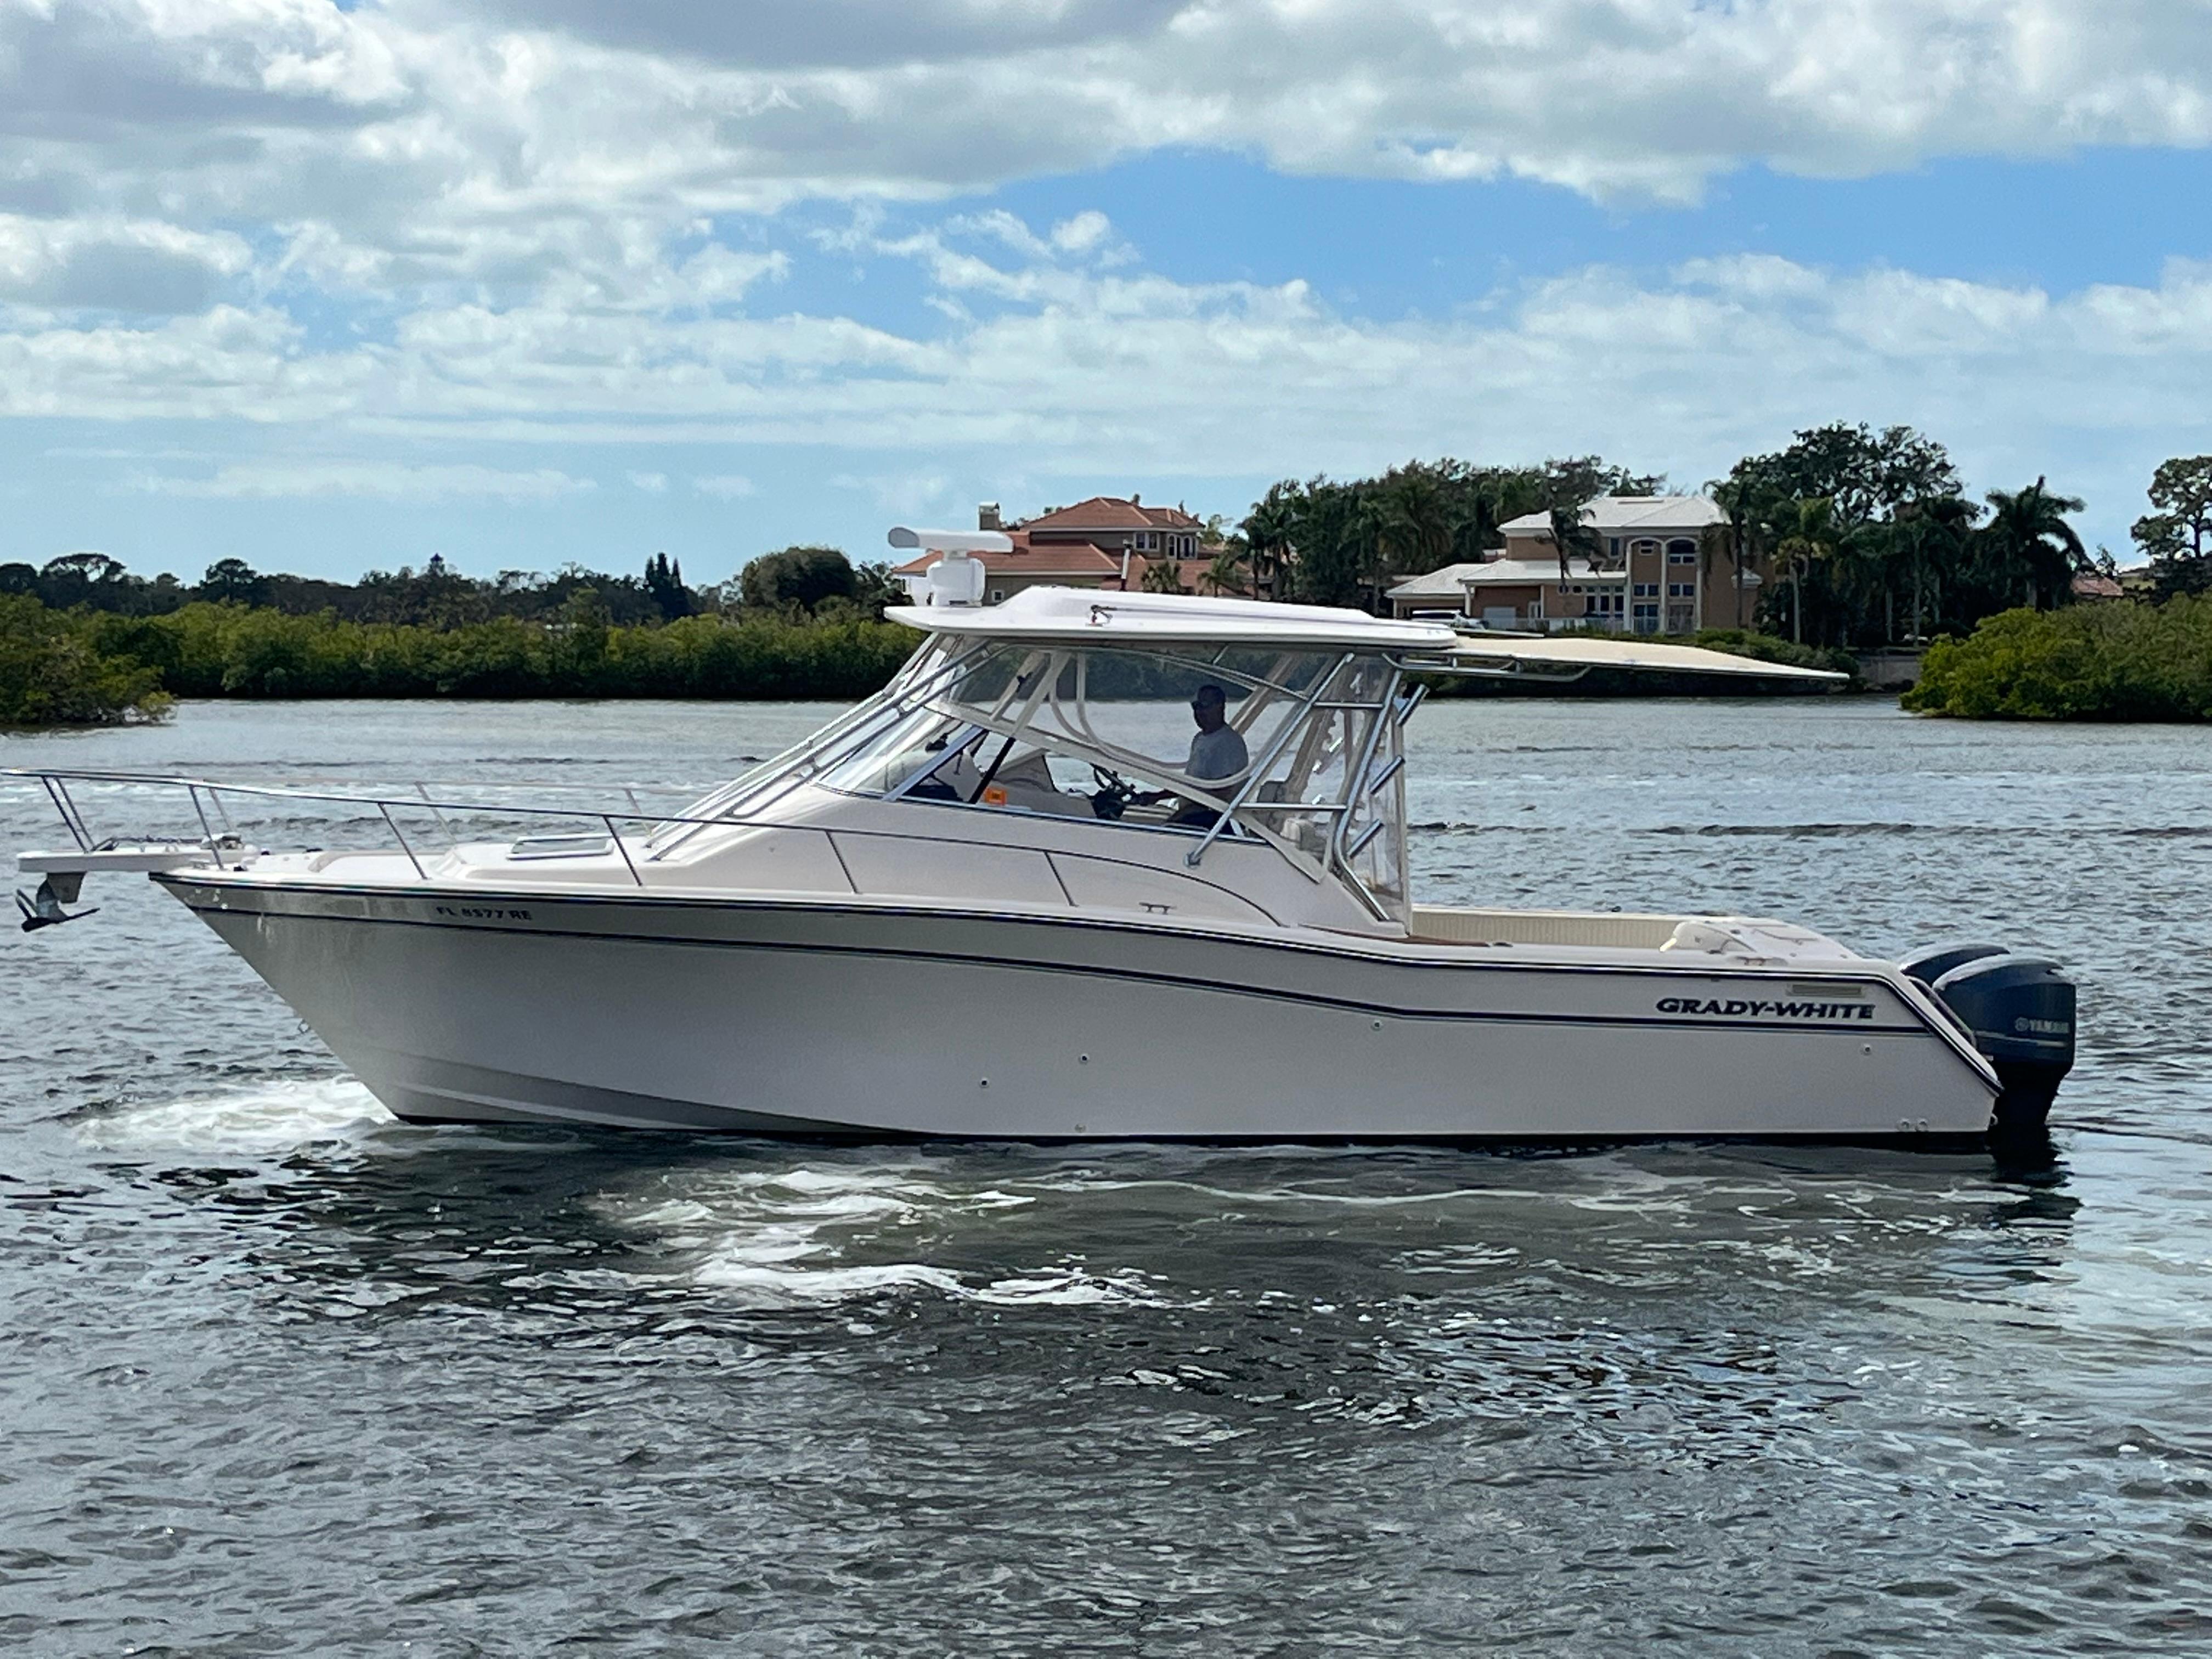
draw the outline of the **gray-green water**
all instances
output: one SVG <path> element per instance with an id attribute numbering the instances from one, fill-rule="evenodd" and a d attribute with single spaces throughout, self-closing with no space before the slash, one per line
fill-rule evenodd
<path id="1" fill-rule="evenodd" d="M 1871 703 L 1433 703 L 1418 720 L 1415 849 L 1425 892 L 1449 899 L 1780 912 L 1873 951 L 1988 932 L 2060 955 L 2083 986 L 2084 1055 L 2059 1105 L 2056 1166 L 2027 1176 L 1973 1158 L 1666 1146 L 1565 1158 L 1289 1149 L 862 1150 L 396 1126 L 187 913 L 135 879 L 88 889 L 100 917 L 0 945 L 0 1639 L 33 1654 L 662 1653 L 1337 1652 L 2119 1653 L 2212 1649 L 2212 1085 L 2207 1081 L 2212 736 L 2179 728 L 2044 730 L 1919 723 Z M 812 725 L 821 709 L 635 704 L 188 706 L 168 729 L 0 742 L 3 762 L 276 774 L 356 787 L 432 779 L 704 786 Z M 9 847 L 54 839 L 40 798 L 0 787 L 0 834 Z M 1018 1043 L 982 1010 L 958 1042 Z"/>

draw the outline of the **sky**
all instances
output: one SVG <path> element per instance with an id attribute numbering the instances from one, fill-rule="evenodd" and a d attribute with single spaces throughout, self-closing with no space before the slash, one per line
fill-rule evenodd
<path id="1" fill-rule="evenodd" d="M 1368 473 L 1415 456 L 1504 464 L 1595 453 L 1689 489 L 1832 419 L 1916 425 L 1948 446 L 1975 493 L 2034 481 L 2087 500 L 2079 527 L 2123 557 L 2154 465 L 2212 446 L 2212 4 L 2185 0 L 0 0 L 0 562 L 92 550 L 191 580 L 216 558 L 332 577 L 444 558 L 466 572 L 635 568 L 665 550 L 701 585 L 794 541 L 881 557 L 890 524 L 971 525 L 979 501 L 1018 515 L 1105 492 L 1238 518 L 1275 478 Z"/>

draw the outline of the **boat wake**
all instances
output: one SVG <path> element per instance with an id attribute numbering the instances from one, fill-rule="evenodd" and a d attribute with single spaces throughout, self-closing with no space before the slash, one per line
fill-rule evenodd
<path id="1" fill-rule="evenodd" d="M 269 1082 L 236 1091 L 161 1103 L 138 1103 L 98 1109 L 80 1118 L 74 1127 L 81 1142 L 94 1151 L 126 1152 L 186 1149 L 196 1152 L 267 1152 L 336 1141 L 355 1142 L 395 1126 L 398 1121 L 358 1081 L 348 1077 Z"/>
<path id="2" fill-rule="evenodd" d="M 975 1272 L 915 1257 L 924 1246 L 940 1255 L 947 1227 L 965 1222 L 988 1229 L 994 1214 L 1024 1210 L 1034 1199 L 994 1187 L 964 1189 L 922 1178 L 908 1167 L 798 1168 L 714 1176 L 688 1194 L 614 1216 L 629 1227 L 660 1232 L 666 1245 L 684 1258 L 689 1282 L 755 1308 L 777 1309 L 822 1306 L 923 1295 L 1002 1306 L 1156 1305 L 1162 1298 L 1143 1275 L 1125 1272 L 1102 1273 L 1066 1261 L 1043 1267 Z"/>

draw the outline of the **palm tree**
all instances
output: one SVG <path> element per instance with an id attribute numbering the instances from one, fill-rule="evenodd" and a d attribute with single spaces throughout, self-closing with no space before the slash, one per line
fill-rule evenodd
<path id="1" fill-rule="evenodd" d="M 1594 569 L 1604 554 L 1604 542 L 1583 519 L 1584 506 L 1581 502 L 1554 503 L 1549 513 L 1551 535 L 1559 560 L 1559 579 L 1563 585 L 1572 580 L 1571 557 L 1579 554 L 1586 558 Z"/>
<path id="2" fill-rule="evenodd" d="M 1919 644 L 1923 639 L 1923 617 L 1931 620 L 1941 615 L 1944 579 L 1962 570 L 1971 551 L 1972 521 L 1980 509 L 1954 494 L 1903 503 L 1898 508 L 1890 531 L 1907 565 L 1911 587 L 1911 611 L 1908 643 Z"/>
<path id="3" fill-rule="evenodd" d="M 1834 555 L 1837 542 L 1833 502 L 1827 497 L 1797 501 L 1794 520 L 1777 550 L 1791 583 L 1792 642 L 1802 643 L 1802 579 L 1815 564 Z"/>
<path id="4" fill-rule="evenodd" d="M 1990 522 L 1978 533 L 1981 548 L 1997 584 L 2008 590 L 2015 580 L 2023 585 L 2029 608 L 2039 608 L 2039 596 L 2049 594 L 2052 609 L 2068 601 L 2072 577 L 2093 568 L 2086 547 L 2064 515 L 2084 510 L 2084 501 L 2049 492 L 2045 477 L 2039 476 L 2033 484 L 2016 492 L 1993 490 L 1986 494 L 1993 513 Z"/>
<path id="5" fill-rule="evenodd" d="M 1425 574 L 1449 562 L 1454 544 L 1457 515 L 1449 495 L 1431 470 L 1418 464 L 1396 470 L 1385 477 L 1382 504 L 1384 537 L 1389 550 L 1393 575 Z"/>
<path id="6" fill-rule="evenodd" d="M 1241 595 L 1245 592 L 1244 570 L 1249 554 L 1240 538 L 1232 538 L 1224 544 L 1200 577 L 1200 587 L 1218 596 Z"/>
<path id="7" fill-rule="evenodd" d="M 1698 533 L 1700 592 L 1709 590 L 1712 563 L 1717 555 L 1728 555 L 1735 579 L 1734 584 L 1736 598 L 1735 628 L 1743 627 L 1742 613 L 1743 574 L 1742 560 L 1738 556 L 1739 531 L 1732 521 L 1726 520 L 1705 526 Z"/>
<path id="8" fill-rule="evenodd" d="M 1776 537 L 1777 486 L 1756 471 L 1741 465 L 1729 477 L 1708 482 L 1705 490 L 1727 515 L 1726 525 L 1710 526 L 1701 537 L 1701 576 L 1710 574 L 1710 562 L 1717 552 L 1726 552 L 1730 558 L 1735 600 L 1734 626 L 1741 629 L 1748 624 L 1744 604 L 1747 577 L 1764 551 L 1771 548 Z"/>
<path id="9" fill-rule="evenodd" d="M 1273 597 L 1279 574 L 1291 549 L 1297 512 L 1291 495 L 1297 486 L 1286 483 L 1271 486 L 1265 497 L 1255 504 L 1240 527 L 1247 546 L 1255 597 Z"/>
<path id="10" fill-rule="evenodd" d="M 1381 591 L 1387 585 L 1394 547 L 1392 518 L 1382 500 L 1364 489 L 1358 491 L 1348 528 L 1364 607 L 1370 611 L 1379 611 Z"/>
<path id="11" fill-rule="evenodd" d="M 1173 557 L 1163 556 L 1146 560 L 1140 580 L 1140 591 L 1152 593 L 1182 594 L 1188 591 L 1182 585 L 1178 563 Z"/>

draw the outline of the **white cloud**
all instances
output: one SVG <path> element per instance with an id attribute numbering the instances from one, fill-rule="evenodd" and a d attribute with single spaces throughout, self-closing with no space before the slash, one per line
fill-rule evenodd
<path id="1" fill-rule="evenodd" d="M 1086 253 L 1106 240 L 1111 230 L 1110 222 L 1103 213 L 1092 210 L 1080 212 L 1054 226 L 1050 240 L 1054 247 L 1069 253 Z"/>
<path id="2" fill-rule="evenodd" d="M 626 475 L 629 481 L 635 488 L 649 494 L 662 494 L 667 489 L 668 476 L 663 472 L 630 471 Z"/>
<path id="3" fill-rule="evenodd" d="M 1161 146 L 1249 153 L 1288 171 L 1416 179 L 1523 176 L 1609 198 L 1692 198 L 1715 174 L 1753 161 L 1820 174 L 1861 174 L 1957 155 L 2054 155 L 2081 145 L 2212 143 L 2212 32 L 2197 0 L 1529 0 L 1507 9 L 1486 0 L 823 0 L 810 4 L 396 0 L 343 12 L 324 0 L 0 0 L 0 210 L 53 219 L 161 220 L 202 235 L 253 221 L 283 239 L 282 269 L 321 284 L 378 291 L 468 283 L 509 294 L 559 277 L 613 300 L 659 304 L 659 247 L 706 216 L 754 213 L 807 198 L 921 197 L 1090 167 Z M 740 294 L 769 271 L 721 253 L 682 278 L 702 295 Z M 1091 252 L 1108 233 L 1097 216 L 1076 213 L 1048 233 L 1063 253 Z"/>
<path id="4" fill-rule="evenodd" d="M 105 215 L 61 220 L 0 213 L 0 301 L 60 310 L 88 309 L 165 313 L 204 311 L 252 266 L 251 246 L 235 234 L 197 232 L 158 221 L 125 220 Z"/>
<path id="5" fill-rule="evenodd" d="M 371 461 L 297 462 L 273 461 L 227 465 L 208 477 L 141 474 L 130 480 L 126 487 L 140 492 L 170 496 L 224 499 L 258 498 L 362 497 L 396 501 L 434 501 L 461 498 L 491 498 L 514 502 L 550 501 L 591 490 L 596 484 L 550 468 L 509 471 L 476 465 L 416 465 Z"/>
<path id="6" fill-rule="evenodd" d="M 172 495 L 551 499 L 592 487 L 564 466 L 414 465 L 405 442 L 552 447 L 597 442 L 805 444 L 854 452 L 853 475 L 913 489 L 1015 465 L 1042 479 L 1342 471 L 1437 451 L 1497 456 L 1601 448 L 1694 478 L 1798 424 L 1839 416 L 1917 421 L 2003 478 L 2037 471 L 2103 496 L 2165 452 L 2207 444 L 2200 390 L 2212 361 L 2212 276 L 2178 264 L 2154 283 L 2064 293 L 1757 257 L 1692 262 L 1667 274 L 1595 268 L 1480 295 L 1455 320 L 1368 321 L 1334 312 L 1304 284 L 1187 284 L 1143 267 L 1098 211 L 1066 212 L 1042 231 L 1000 210 L 890 236 L 866 206 L 1090 167 L 1152 147 L 1213 148 L 1304 172 L 1422 179 L 1522 175 L 1607 198 L 1692 198 L 1714 175 L 1749 162 L 1844 175 L 1960 155 L 2052 155 L 2079 145 L 2212 143 L 2212 32 L 2197 0 L 817 0 L 813 4 L 393 0 L 344 11 L 322 0 L 0 0 L 0 416 L 200 424 L 361 457 L 149 471 L 137 485 Z M 794 286 L 768 210 L 811 198 L 860 204 L 836 253 L 910 264 L 936 310 L 925 324 L 864 322 Z M 691 486 L 727 500 L 753 487 L 732 472 Z"/>
<path id="7" fill-rule="evenodd" d="M 1373 321 L 1334 313 L 1304 284 L 1181 284 L 1146 272 L 1072 270 L 1051 259 L 948 268 L 934 234 L 901 245 L 933 280 L 991 289 L 992 311 L 924 337 L 803 313 L 776 318 L 457 305 L 406 316 L 388 343 L 313 348 L 279 314 L 234 310 L 143 325 L 33 324 L 0 339 L 0 408 L 101 419 L 135 410 L 221 418 L 251 413 L 275 432 L 318 421 L 377 444 L 559 448 L 605 444 L 811 446 L 856 457 L 837 482 L 902 501 L 935 501 L 954 474 L 1088 480 L 1369 471 L 1419 453 L 1508 459 L 1596 450 L 1693 484 L 1799 427 L 1838 418 L 1916 423 L 1949 443 L 1981 483 L 2014 485 L 2040 473 L 2093 500 L 2097 534 L 2123 536 L 2150 465 L 2166 453 L 2212 447 L 2200 388 L 2212 374 L 2212 267 L 2175 262 L 2154 286 L 2102 285 L 2069 295 L 1875 268 L 1840 271 L 1768 257 L 1695 260 L 1656 275 L 1599 266 L 1499 290 L 1458 319 Z M 228 465 L 210 476 L 149 474 L 137 487 L 188 495 L 556 497 L 592 486 L 563 471 L 319 461 Z M 750 476 L 687 475 L 691 491 L 728 501 L 757 492 Z"/>
<path id="8" fill-rule="evenodd" d="M 753 495 L 756 492 L 756 487 L 751 480 L 740 475 L 729 474 L 700 477 L 692 478 L 693 488 L 701 494 L 725 501 Z"/>

